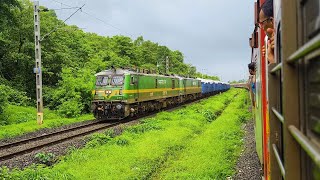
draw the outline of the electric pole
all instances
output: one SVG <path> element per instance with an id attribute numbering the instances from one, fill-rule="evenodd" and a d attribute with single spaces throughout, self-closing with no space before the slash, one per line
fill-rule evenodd
<path id="1" fill-rule="evenodd" d="M 202 71 L 202 78 L 203 80 L 204 73 L 208 70 L 206 69 L 201 69 Z"/>
<path id="2" fill-rule="evenodd" d="M 40 126 L 43 122 L 43 106 L 42 87 L 42 79 L 41 60 L 41 53 L 40 34 L 40 16 L 39 1 L 34 1 L 34 23 L 35 43 L 35 65 L 34 72 L 36 76 L 36 89 L 37 109 L 37 122 Z"/>
<path id="3" fill-rule="evenodd" d="M 203 80 L 204 70 L 205 69 L 200 69 L 202 70 L 202 78 Z"/>

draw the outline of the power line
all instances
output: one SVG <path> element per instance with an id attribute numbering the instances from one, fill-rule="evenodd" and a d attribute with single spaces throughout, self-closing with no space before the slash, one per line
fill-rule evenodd
<path id="1" fill-rule="evenodd" d="M 62 22 L 64 23 L 68 20 L 75 14 L 85 6 L 85 4 L 84 4 L 79 8 L 72 14 L 66 19 Z"/>
<path id="2" fill-rule="evenodd" d="M 133 38 L 133 35 L 129 33 L 124 31 L 117 27 L 109 23 L 108 23 L 105 21 L 95 16 L 84 11 L 82 11 L 82 13 L 86 14 L 90 16 L 91 16 L 97 20 L 98 20 L 106 24 L 107 25 L 108 25 L 120 31 L 121 32 L 123 32 L 128 35 L 132 37 L 130 38 Z"/>
<path id="3" fill-rule="evenodd" d="M 76 9 L 81 7 L 71 7 L 70 8 L 66 8 L 52 9 L 49 10 L 56 10 L 54 11 L 59 10 L 72 9 Z"/>
<path id="4" fill-rule="evenodd" d="M 58 1 L 54 0 L 53 1 L 62 5 L 68 6 L 69 7 L 73 7 L 71 6 Z"/>
<path id="5" fill-rule="evenodd" d="M 62 26 L 64 25 L 59 25 L 57 26 L 51 31 L 45 35 L 43 37 L 40 41 L 44 40 L 43 39 L 47 37 L 52 33 L 56 31 L 56 30 Z M 85 4 L 79 8 L 67 18 L 62 22 L 64 23 L 68 20 L 80 10 L 85 6 Z"/>
<path id="6" fill-rule="evenodd" d="M 113 28 L 118 30 L 119 31 L 124 33 L 132 37 L 130 38 L 133 38 L 133 35 L 125 31 L 124 31 L 117 27 L 111 24 L 100 18 L 99 18 L 92 14 L 82 10 L 81 12 L 89 16 L 90 16 L 95 19 L 105 24 L 106 25 L 113 27 Z M 51 0 L 57 3 L 71 8 L 72 6 L 69 5 L 56 0 Z"/>

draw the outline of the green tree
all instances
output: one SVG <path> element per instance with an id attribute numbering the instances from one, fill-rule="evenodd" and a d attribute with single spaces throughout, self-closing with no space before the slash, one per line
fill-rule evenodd
<path id="1" fill-rule="evenodd" d="M 42 50 L 42 67 L 44 91 L 43 91 L 45 106 L 55 110 L 68 117 L 80 115 L 78 114 L 89 112 L 91 99 L 91 92 L 94 82 L 94 74 L 112 66 L 119 67 L 137 66 L 141 68 L 152 70 L 156 70 L 161 73 L 165 73 L 165 63 L 166 57 L 169 57 L 169 72 L 175 74 L 194 77 L 201 74 L 197 73 L 196 68 L 190 64 L 185 64 L 183 53 L 177 50 L 172 50 L 167 47 L 145 39 L 141 36 L 134 40 L 129 37 L 123 36 L 104 37 L 93 33 L 87 33 L 83 31 L 76 26 L 68 26 L 63 21 L 58 19 L 55 11 L 51 10 L 47 12 L 41 11 L 41 33 L 44 38 L 41 42 Z M 27 105 L 26 101 L 32 102 L 35 101 L 35 76 L 32 71 L 34 64 L 34 46 L 33 5 L 30 0 L 2 0 L 0 5 L 0 83 L 6 88 L 10 88 L 11 93 L 2 96 L 0 107 L 3 110 L 6 104 L 10 103 L 22 105 Z M 56 31 L 48 35 L 54 28 Z M 210 76 L 204 76 L 208 78 L 217 78 Z"/>

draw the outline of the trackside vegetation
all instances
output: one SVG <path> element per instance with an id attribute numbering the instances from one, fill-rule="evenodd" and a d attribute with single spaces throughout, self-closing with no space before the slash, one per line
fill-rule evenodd
<path id="1" fill-rule="evenodd" d="M 155 117 L 142 120 L 140 124 L 129 127 L 119 136 L 114 136 L 110 130 L 105 133 L 91 135 L 91 141 L 82 149 L 73 149 L 57 163 L 51 167 L 47 167 L 42 165 L 35 165 L 24 170 L 14 170 L 10 172 L 7 168 L 3 167 L 0 170 L 0 178 L 23 179 L 224 179 L 234 174 L 234 166 L 242 148 L 242 139 L 243 133 L 240 125 L 250 118 L 246 104 L 247 98 L 247 91 L 236 89 L 232 89 L 227 92 L 210 98 L 184 108 L 171 112 L 161 112 Z"/>
<path id="2" fill-rule="evenodd" d="M 40 129 L 49 128 L 53 128 L 82 121 L 90 120 L 94 119 L 93 115 L 89 114 L 80 116 L 75 118 L 64 118 L 58 115 L 53 111 L 46 109 L 44 111 L 44 124 L 40 125 L 36 124 L 36 108 L 32 107 L 26 107 L 14 105 L 7 105 L 9 106 L 5 109 L 6 113 L 7 125 L 0 125 L 0 139 L 12 137 L 35 131 Z"/>
<path id="3" fill-rule="evenodd" d="M 155 175 L 156 179 L 224 179 L 233 175 L 234 171 L 233 167 L 236 164 L 237 158 L 241 150 L 243 132 L 241 130 L 241 124 L 250 119 L 250 114 L 247 112 L 248 108 L 244 105 L 248 95 L 244 93 L 240 93 L 237 97 L 224 111 L 215 121 L 208 125 L 206 129 L 202 134 L 195 138 L 183 152 L 169 160 L 165 163 L 159 173 Z"/>

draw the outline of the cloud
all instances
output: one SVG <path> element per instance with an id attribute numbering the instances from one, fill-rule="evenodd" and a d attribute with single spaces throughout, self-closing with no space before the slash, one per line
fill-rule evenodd
<path id="1" fill-rule="evenodd" d="M 186 58 L 186 62 L 195 65 L 199 69 L 207 69 L 207 73 L 218 75 L 225 81 L 242 79 L 247 77 L 247 65 L 250 60 L 250 54 L 251 50 L 248 44 L 248 39 L 253 29 L 253 2 L 249 1 L 234 1 L 230 2 L 214 0 L 200 0 L 196 1 L 192 0 L 122 0 L 109 0 L 105 1 L 97 0 L 58 0 L 58 1 L 75 6 L 80 6 L 85 3 L 84 11 L 88 12 L 98 18 L 103 20 L 107 23 L 103 23 L 94 18 L 83 13 L 78 13 L 67 23 L 76 25 L 88 32 L 94 32 L 101 35 L 107 36 L 111 36 L 119 34 L 130 36 L 134 39 L 141 35 L 146 39 L 168 46 L 170 49 L 182 51 Z M 40 4 L 53 8 L 61 7 L 61 5 L 48 0 L 40 0 Z M 57 11 L 59 18 L 64 19 L 75 10 Z"/>

